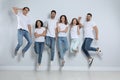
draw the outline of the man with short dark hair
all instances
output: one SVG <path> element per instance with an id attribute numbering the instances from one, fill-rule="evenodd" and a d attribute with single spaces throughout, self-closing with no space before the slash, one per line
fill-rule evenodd
<path id="1" fill-rule="evenodd" d="M 25 53 L 27 50 L 28 50 L 32 43 L 31 34 L 31 26 L 30 19 L 27 15 L 30 10 L 28 7 L 25 7 L 21 9 L 22 8 L 13 7 L 13 11 L 15 14 L 17 18 L 18 24 L 17 28 L 18 30 L 18 43 L 15 49 L 15 54 L 14 52 L 15 56 L 16 56 L 19 49 L 22 45 L 23 43 L 23 37 L 25 37 L 25 38 L 28 42 L 26 46 L 23 48 L 22 53 L 23 58 Z"/>
<path id="2" fill-rule="evenodd" d="M 87 56 L 89 67 L 90 67 L 93 61 L 93 59 L 90 55 L 88 51 L 96 51 L 98 53 L 102 51 L 98 48 L 91 47 L 91 44 L 95 37 L 96 40 L 98 40 L 98 29 L 96 23 L 92 21 L 92 14 L 90 13 L 88 13 L 86 17 L 86 20 L 83 25 L 84 35 L 84 41 L 82 45 L 82 50 L 85 54 Z M 95 34 L 95 35 L 94 36 L 94 34 Z"/>
<path id="3" fill-rule="evenodd" d="M 57 25 L 57 20 L 55 19 L 56 13 L 56 11 L 54 10 L 51 11 L 50 19 L 47 20 L 47 29 L 46 40 L 46 44 L 50 50 L 50 56 L 51 54 L 50 59 L 52 62 L 54 59 L 55 49 L 55 45 L 56 31 L 56 25 L 57 27 L 56 23 Z"/>

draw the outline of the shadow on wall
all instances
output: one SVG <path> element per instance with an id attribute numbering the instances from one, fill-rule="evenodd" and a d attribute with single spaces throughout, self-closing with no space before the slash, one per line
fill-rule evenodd
<path id="1" fill-rule="evenodd" d="M 10 0 L 12 1 L 8 0 L 2 0 L 0 4 L 1 7 L 0 12 L 2 12 L 2 15 L 3 19 L 2 17 L 3 21 L 6 21 L 13 24 L 15 20 L 12 12 L 12 7 L 15 6 L 16 6 L 22 2 L 19 0 Z"/>
<path id="2" fill-rule="evenodd" d="M 4 26 L 4 28 L 7 28 L 9 29 L 6 31 L 10 32 L 9 35 L 11 38 L 12 39 L 9 44 L 11 45 L 10 48 L 10 52 L 13 58 L 14 49 L 17 43 L 16 44 L 17 36 L 16 38 L 17 34 L 13 34 L 15 33 L 14 30 L 15 30 L 17 25 L 17 21 L 16 17 L 13 13 L 12 11 L 12 7 L 20 5 L 22 2 L 21 0 L 1 0 L 0 5 L 1 19 L 2 19 L 1 22 L 2 26 Z M 13 28 L 9 28 L 7 27 L 11 27 Z"/>

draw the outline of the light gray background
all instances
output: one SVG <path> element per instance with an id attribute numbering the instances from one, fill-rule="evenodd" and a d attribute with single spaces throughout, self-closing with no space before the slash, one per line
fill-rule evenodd
<path id="1" fill-rule="evenodd" d="M 16 17 L 12 12 L 11 10 L 13 6 L 20 7 L 28 6 L 31 10 L 29 14 L 31 18 L 33 27 L 34 27 L 34 24 L 37 19 L 40 19 L 44 21 L 46 20 L 51 10 L 54 9 L 58 12 L 56 18 L 59 18 L 60 15 L 64 14 L 68 17 L 69 21 L 70 22 L 73 17 L 77 17 L 80 16 L 82 17 L 82 21 L 84 21 L 86 14 L 86 13 L 91 12 L 93 15 L 93 20 L 97 23 L 99 30 L 99 40 L 96 44 L 96 42 L 93 43 L 94 46 L 100 46 L 102 50 L 103 54 L 101 58 L 93 54 L 94 60 L 93 67 L 91 68 L 98 70 L 107 70 L 105 69 L 112 70 L 120 70 L 120 41 L 120 19 L 120 13 L 119 6 L 120 0 L 0 0 L 0 69 L 23 69 L 27 70 L 28 69 L 32 70 L 34 68 L 35 62 L 35 57 L 34 55 L 33 46 L 28 50 L 26 54 L 24 59 L 18 57 L 14 58 L 12 56 L 13 52 L 14 54 L 14 49 L 17 43 L 17 21 Z M 82 70 L 82 69 L 86 70 L 87 68 L 87 62 L 84 56 L 81 51 L 80 52 L 77 56 L 73 57 L 69 57 L 69 51 L 65 56 L 66 63 L 64 69 L 73 70 Z M 47 68 L 48 59 L 48 55 L 46 51 L 46 49 L 43 54 L 42 65 L 42 66 L 44 70 L 46 66 Z M 58 65 L 58 61 L 57 54 L 56 52 L 55 59 L 52 65 L 52 67 L 53 67 L 57 69 Z M 81 37 L 81 41 L 80 48 L 83 41 L 82 33 L 81 29 L 81 34 L 80 39 Z M 20 54 L 22 48 L 21 48 L 19 52 Z M 24 41 L 25 45 L 26 41 Z"/>

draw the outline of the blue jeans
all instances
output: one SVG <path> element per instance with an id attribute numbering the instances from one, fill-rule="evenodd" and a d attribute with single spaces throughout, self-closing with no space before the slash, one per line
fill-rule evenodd
<path id="1" fill-rule="evenodd" d="M 68 44 L 67 37 L 58 37 L 58 46 L 59 56 L 61 60 L 64 60 L 64 57 L 65 53 L 68 49 Z"/>
<path id="2" fill-rule="evenodd" d="M 55 38 L 53 37 L 46 36 L 45 40 L 46 38 L 46 45 L 50 48 L 51 56 L 51 61 L 55 60 L 54 59 L 55 49 Z"/>
<path id="3" fill-rule="evenodd" d="M 42 55 L 44 47 L 44 42 L 35 42 L 34 45 L 34 49 L 36 53 L 37 55 L 38 53 L 38 64 L 41 64 Z"/>
<path id="4" fill-rule="evenodd" d="M 91 47 L 91 44 L 93 40 L 92 38 L 85 38 L 83 43 L 82 46 L 82 50 L 85 54 L 87 57 L 88 58 L 90 58 L 91 57 L 88 51 L 97 51 L 97 49 L 93 47 Z"/>
<path id="5" fill-rule="evenodd" d="M 18 29 L 18 43 L 15 49 L 15 52 L 17 52 L 22 45 L 23 43 L 23 37 L 25 37 L 25 38 L 28 42 L 26 46 L 23 48 L 22 53 L 24 53 L 28 50 L 32 43 L 32 40 L 28 31 L 22 29 Z"/>

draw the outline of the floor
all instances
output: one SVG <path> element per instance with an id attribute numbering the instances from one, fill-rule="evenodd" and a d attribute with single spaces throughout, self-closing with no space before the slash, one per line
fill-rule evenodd
<path id="1" fill-rule="evenodd" d="M 38 72 L 34 71 L 0 71 L 0 80 L 120 80 L 120 72 L 102 72 L 104 71 L 98 72 L 89 72 L 73 71 L 36 71 Z"/>

